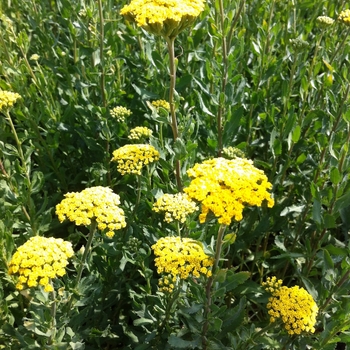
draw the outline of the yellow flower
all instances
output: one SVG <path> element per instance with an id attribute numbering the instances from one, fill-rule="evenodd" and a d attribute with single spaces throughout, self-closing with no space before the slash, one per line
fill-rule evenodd
<path id="1" fill-rule="evenodd" d="M 107 230 L 106 235 L 111 239 L 114 235 L 114 231 L 126 227 L 124 212 L 119 206 L 121 198 L 110 189 L 102 186 L 98 186 L 85 189 L 81 192 L 74 192 L 65 194 L 65 198 L 56 207 L 56 213 L 61 223 L 62 222 L 67 219 L 79 225 L 89 226 L 92 220 L 96 220 L 97 226 L 100 230 Z"/>
<path id="2" fill-rule="evenodd" d="M 129 139 L 134 140 L 138 140 L 149 137 L 152 135 L 152 130 L 146 127 L 136 127 L 130 130 L 130 134 L 128 136 Z"/>
<path id="3" fill-rule="evenodd" d="M 190 27 L 204 9 L 205 0 L 132 0 L 129 5 L 124 6 L 121 11 L 121 15 L 125 16 L 127 20 L 134 21 L 139 26 L 151 33 L 165 37 L 174 37 L 186 28 Z"/>
<path id="4" fill-rule="evenodd" d="M 133 145 L 126 145 L 114 151 L 112 161 L 117 161 L 117 169 L 122 175 L 127 174 L 141 174 L 141 170 L 143 166 L 156 161 L 159 159 L 159 153 L 153 146 L 145 144 L 137 144 Z"/>
<path id="5" fill-rule="evenodd" d="M 126 108 L 121 106 L 117 106 L 110 110 L 110 113 L 112 117 L 116 118 L 117 121 L 121 123 L 125 121 L 125 118 L 130 116 L 132 113 L 131 111 Z"/>
<path id="6" fill-rule="evenodd" d="M 169 102 L 168 102 L 164 100 L 155 100 L 154 102 L 153 100 L 151 104 L 158 109 L 159 108 L 161 107 L 167 110 L 168 111 L 170 111 L 170 106 Z"/>
<path id="7" fill-rule="evenodd" d="M 3 110 L 7 109 L 13 106 L 16 101 L 22 97 L 17 93 L 10 92 L 8 91 L 4 91 L 0 90 L 0 111 Z"/>
<path id="8" fill-rule="evenodd" d="M 229 147 L 224 147 L 223 149 L 223 153 L 225 157 L 225 158 L 232 159 L 237 158 L 235 157 L 245 158 L 245 155 L 243 151 L 237 148 L 231 146 Z"/>
<path id="9" fill-rule="evenodd" d="M 305 289 L 298 286 L 290 287 L 282 286 L 282 280 L 277 281 L 276 277 L 266 279 L 268 281 L 262 284 L 265 289 L 272 294 L 267 305 L 271 323 L 275 322 L 278 318 L 282 320 L 285 328 L 290 335 L 299 334 L 304 331 L 314 333 L 315 331 L 316 318 L 318 311 L 317 305 L 310 294 Z"/>
<path id="10" fill-rule="evenodd" d="M 190 184 L 184 191 L 191 198 L 202 203 L 202 211 L 199 217 L 200 222 L 204 223 L 210 211 L 217 217 L 220 224 L 230 225 L 232 218 L 239 222 L 243 217 L 243 210 L 245 206 L 261 206 L 265 200 L 269 208 L 274 205 L 274 201 L 268 191 L 272 186 L 263 171 L 253 167 L 253 161 L 236 157 L 235 159 L 230 160 L 222 158 L 215 158 L 196 165 L 186 173 L 193 178 Z"/>
<path id="11" fill-rule="evenodd" d="M 326 27 L 331 26 L 334 22 L 335 21 L 331 18 L 327 16 L 320 16 L 316 18 L 317 22 L 321 25 L 319 26 Z"/>
<path id="12" fill-rule="evenodd" d="M 281 279 L 277 280 L 276 276 L 271 277 L 273 278 L 268 277 L 266 281 L 267 282 L 262 282 L 262 285 L 266 291 L 271 293 L 272 295 L 279 290 L 282 285 L 283 281 Z"/>
<path id="13" fill-rule="evenodd" d="M 164 221 L 169 223 L 173 221 L 173 220 L 177 220 L 183 223 L 186 221 L 186 217 L 194 212 L 198 209 L 195 202 L 192 201 L 186 194 L 182 193 L 178 193 L 174 195 L 172 194 L 165 194 L 158 199 L 156 203 L 154 203 L 152 210 L 156 212 L 164 212 L 165 216 Z"/>
<path id="14" fill-rule="evenodd" d="M 30 60 L 34 61 L 38 61 L 40 57 L 38 54 L 33 54 L 30 58 Z"/>
<path id="15" fill-rule="evenodd" d="M 61 239 L 49 238 L 36 236 L 31 238 L 16 250 L 9 264 L 9 275 L 19 275 L 16 287 L 19 291 L 27 287 L 36 287 L 38 284 L 44 286 L 44 291 L 52 291 L 53 289 L 50 283 L 50 279 L 65 275 L 65 268 L 68 263 L 68 258 L 72 257 L 74 254 L 71 243 Z"/>
<path id="16" fill-rule="evenodd" d="M 347 9 L 343 11 L 339 14 L 338 20 L 345 24 L 345 25 L 350 26 L 350 9 Z"/>
<path id="17" fill-rule="evenodd" d="M 188 238 L 174 237 L 162 237 L 152 246 L 155 256 L 155 264 L 157 267 L 158 274 L 165 273 L 171 274 L 174 277 L 178 277 L 182 279 L 186 279 L 191 275 L 194 277 L 198 278 L 201 274 L 210 277 L 212 272 L 208 268 L 213 265 L 214 260 L 203 252 L 204 251 L 200 242 Z M 203 268 L 207 268 L 204 271 Z"/>

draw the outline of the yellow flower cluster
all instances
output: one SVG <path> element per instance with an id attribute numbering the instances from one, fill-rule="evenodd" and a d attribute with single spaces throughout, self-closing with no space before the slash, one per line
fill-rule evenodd
<path id="1" fill-rule="evenodd" d="M 245 158 L 245 155 L 243 151 L 235 147 L 229 146 L 231 147 L 224 147 L 223 149 L 223 153 L 226 158 L 231 159 L 238 157 L 243 158 Z"/>
<path id="2" fill-rule="evenodd" d="M 117 169 L 122 175 L 127 174 L 141 174 L 141 170 L 143 166 L 156 161 L 159 159 L 159 153 L 153 146 L 145 144 L 136 144 L 132 145 L 128 144 L 114 151 L 112 161 L 117 162 Z"/>
<path id="3" fill-rule="evenodd" d="M 8 91 L 4 91 L 0 90 L 0 111 L 8 108 L 12 107 L 17 100 L 22 97 L 17 93 L 10 92 Z"/>
<path id="4" fill-rule="evenodd" d="M 210 277 L 212 273 L 209 268 L 213 265 L 214 260 L 203 252 L 204 251 L 200 242 L 188 238 L 174 237 L 162 237 L 152 246 L 155 256 L 155 264 L 157 267 L 157 272 L 160 274 L 165 272 L 175 277 L 178 277 L 182 279 L 186 279 L 191 275 L 196 278 L 200 277 L 201 274 L 205 276 Z"/>
<path id="5" fill-rule="evenodd" d="M 134 140 L 138 140 L 149 137 L 152 135 L 152 130 L 146 127 L 136 127 L 130 130 L 130 134 L 128 136 L 129 139 Z"/>
<path id="6" fill-rule="evenodd" d="M 175 286 L 174 283 L 176 283 L 177 279 L 177 277 L 173 276 L 170 274 L 167 275 L 159 278 L 158 283 L 159 291 L 166 293 L 172 293 Z"/>
<path id="7" fill-rule="evenodd" d="M 91 224 L 92 220 L 96 220 L 97 226 L 100 230 L 107 230 L 106 235 L 111 239 L 114 235 L 114 230 L 118 230 L 126 226 L 124 211 L 119 207 L 120 201 L 120 197 L 109 188 L 99 186 L 88 188 L 80 192 L 73 192 L 65 194 L 65 198 L 56 207 L 56 213 L 61 223 L 62 222 L 67 219 L 77 224 L 75 225 L 83 225 L 87 226 Z"/>
<path id="8" fill-rule="evenodd" d="M 279 290 L 283 283 L 283 282 L 281 279 L 277 280 L 276 276 L 272 276 L 274 277 L 267 277 L 267 278 L 266 282 L 262 282 L 262 285 L 266 291 L 272 294 L 277 291 Z"/>
<path id="9" fill-rule="evenodd" d="M 217 217 L 219 223 L 229 225 L 232 219 L 239 221 L 243 218 L 242 212 L 245 206 L 261 206 L 265 200 L 269 208 L 274 205 L 274 201 L 268 191 L 272 186 L 263 171 L 254 167 L 251 160 L 236 157 L 235 159 L 216 158 L 207 160 L 200 164 L 196 164 L 193 168 L 189 169 L 187 173 L 193 179 L 188 187 L 184 188 L 184 192 L 188 194 L 190 198 L 197 200 L 202 203 L 202 211 L 199 217 L 200 222 L 204 223 L 210 211 Z"/>
<path id="10" fill-rule="evenodd" d="M 347 9 L 343 11 L 339 14 L 338 20 L 345 24 L 345 25 L 350 26 L 350 9 Z"/>
<path id="11" fill-rule="evenodd" d="M 16 287 L 19 291 L 27 287 L 37 287 L 38 285 L 42 285 L 47 293 L 53 290 L 51 283 L 51 279 L 58 276 L 62 276 L 66 273 L 65 268 L 69 262 L 66 260 L 74 255 L 71 243 L 61 239 L 49 238 L 36 236 L 31 238 L 16 250 L 9 264 L 9 275 L 19 275 Z"/>
<path id="12" fill-rule="evenodd" d="M 124 122 L 126 117 L 128 117 L 133 113 L 128 109 L 126 108 L 121 106 L 117 106 L 110 110 L 110 113 L 112 117 L 116 118 L 117 121 L 121 123 Z"/>
<path id="13" fill-rule="evenodd" d="M 276 319 L 281 319 L 289 335 L 300 334 L 304 331 L 314 333 L 315 331 L 316 318 L 318 311 L 317 305 L 310 294 L 305 289 L 298 286 L 291 287 L 281 286 L 282 282 L 274 277 L 263 284 L 263 285 L 267 291 L 272 293 L 272 297 L 269 298 L 269 303 L 267 304 L 268 312 L 270 316 L 270 322 L 272 323 L 276 321 Z"/>
<path id="14" fill-rule="evenodd" d="M 332 25 L 334 22 L 335 21 L 331 18 L 327 16 L 318 16 L 316 19 L 319 24 L 323 27 L 327 27 Z"/>
<path id="15" fill-rule="evenodd" d="M 178 193 L 174 195 L 172 194 L 165 194 L 159 198 L 153 206 L 152 210 L 158 213 L 163 211 L 165 214 L 164 222 L 165 221 L 169 223 L 173 221 L 173 220 L 177 220 L 183 223 L 186 221 L 186 217 L 194 212 L 198 209 L 195 202 L 192 201 L 186 194 L 182 193 Z"/>
<path id="16" fill-rule="evenodd" d="M 174 37 L 182 31 L 192 25 L 194 21 L 204 9 L 205 0 L 132 0 L 129 5 L 123 7 L 120 13 L 128 20 L 136 22 L 137 25 L 143 28 L 147 31 L 156 35 L 160 35 L 164 37 Z"/>
<path id="17" fill-rule="evenodd" d="M 161 107 L 167 110 L 168 111 L 170 111 L 170 106 L 169 102 L 168 102 L 164 100 L 154 100 L 156 101 L 152 101 L 152 103 L 151 103 L 154 107 L 159 108 Z"/>

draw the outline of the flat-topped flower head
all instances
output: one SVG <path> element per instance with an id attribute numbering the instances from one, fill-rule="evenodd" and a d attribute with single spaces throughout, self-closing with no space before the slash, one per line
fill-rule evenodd
<path id="1" fill-rule="evenodd" d="M 117 162 L 117 169 L 122 175 L 127 174 L 136 174 L 140 175 L 142 167 L 158 160 L 160 155 L 158 151 L 152 146 L 147 144 L 128 144 L 114 151 L 112 161 Z"/>
<path id="2" fill-rule="evenodd" d="M 111 116 L 115 118 L 118 122 L 122 123 L 125 122 L 126 117 L 128 117 L 133 113 L 128 109 L 126 108 L 121 106 L 117 106 L 110 110 L 110 112 Z"/>
<path id="3" fill-rule="evenodd" d="M 316 18 L 317 21 L 320 26 L 324 28 L 331 26 L 334 22 L 334 19 L 331 18 L 327 16 L 320 16 Z"/>
<path id="4" fill-rule="evenodd" d="M 191 26 L 196 19 L 204 9 L 205 0 L 131 0 L 130 4 L 123 7 L 120 13 L 128 20 L 133 21 L 139 26 L 143 28 L 147 31 L 153 34 L 169 38 L 177 36 L 183 30 Z"/>
<path id="5" fill-rule="evenodd" d="M 94 187 L 88 188 L 80 192 L 73 192 L 65 194 L 65 198 L 56 207 L 56 213 L 61 223 L 62 222 L 67 219 L 79 225 L 89 226 L 93 220 L 95 220 L 98 228 L 102 231 L 106 231 L 106 235 L 111 239 L 114 235 L 114 231 L 125 227 L 126 225 L 124 211 L 119 207 L 120 201 L 120 197 L 109 188 L 98 186 Z"/>
<path id="6" fill-rule="evenodd" d="M 239 222 L 243 217 L 243 209 L 247 206 L 261 206 L 265 201 L 268 207 L 272 207 L 275 202 L 268 191 L 272 186 L 263 171 L 256 168 L 251 160 L 237 157 L 233 159 L 217 158 L 207 160 L 200 164 L 197 164 L 187 172 L 192 179 L 190 185 L 183 190 L 191 199 L 201 202 L 201 213 L 199 217 L 200 222 L 204 223 L 210 211 L 217 217 L 220 224 L 229 225 L 233 219 Z"/>
<path id="7" fill-rule="evenodd" d="M 350 9 L 347 9 L 343 11 L 339 14 L 338 19 L 340 21 L 345 24 L 345 25 L 350 26 Z"/>
<path id="8" fill-rule="evenodd" d="M 132 129 L 131 128 L 129 135 L 128 134 L 128 139 L 133 140 L 141 140 L 147 138 L 149 138 L 152 134 L 152 130 L 146 127 L 136 127 Z"/>
<path id="9" fill-rule="evenodd" d="M 48 238 L 36 236 L 31 238 L 16 250 L 9 264 L 9 275 L 18 275 L 18 282 L 16 285 L 16 289 L 21 290 L 28 287 L 29 288 L 36 287 L 39 285 L 43 286 L 45 291 L 49 292 L 54 290 L 51 284 L 51 279 L 65 275 L 65 268 L 68 263 L 68 258 L 72 257 L 74 254 L 71 243 L 62 239 Z"/>
<path id="10" fill-rule="evenodd" d="M 11 108 L 17 100 L 21 98 L 21 97 L 18 93 L 14 93 L 9 91 L 4 91 L 0 90 L 0 111 Z"/>
<path id="11" fill-rule="evenodd" d="M 159 107 L 166 109 L 164 110 L 170 111 L 170 106 L 169 102 L 166 101 L 161 99 L 162 100 L 158 100 L 152 101 L 152 103 L 151 104 L 158 109 L 161 108 Z"/>
<path id="12" fill-rule="evenodd" d="M 290 287 L 282 286 L 282 280 L 278 280 L 274 275 L 272 278 L 268 277 L 266 281 L 262 283 L 262 285 L 266 291 L 272 294 L 267 305 L 268 313 L 270 316 L 270 322 L 272 323 L 281 318 L 285 328 L 290 335 L 299 334 L 303 332 L 309 332 L 314 333 L 315 331 L 316 317 L 318 312 L 318 308 L 316 303 L 310 294 L 305 289 L 298 286 Z"/>
<path id="13" fill-rule="evenodd" d="M 210 277 L 212 273 L 210 269 L 212 266 L 214 261 L 212 258 L 205 254 L 201 243 L 192 239 L 177 237 L 162 237 L 152 247 L 153 250 L 156 257 L 155 262 L 158 274 L 166 273 L 182 279 L 186 279 L 190 276 L 197 278 L 201 275 L 208 277 Z"/>
<path id="14" fill-rule="evenodd" d="M 175 220 L 179 221 L 183 224 L 186 220 L 187 216 L 195 212 L 198 208 L 195 202 L 192 201 L 186 194 L 182 193 L 178 193 L 176 194 L 165 194 L 159 198 L 153 206 L 152 210 L 158 213 L 160 212 L 165 214 L 164 221 L 169 223 Z"/>

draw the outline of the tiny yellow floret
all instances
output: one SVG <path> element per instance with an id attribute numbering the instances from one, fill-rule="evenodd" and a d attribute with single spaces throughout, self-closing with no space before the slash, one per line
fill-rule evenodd
<path id="1" fill-rule="evenodd" d="M 133 140 L 141 140 L 150 137 L 152 134 L 152 130 L 146 127 L 136 127 L 132 129 L 131 128 L 129 135 L 128 134 L 128 139 Z"/>

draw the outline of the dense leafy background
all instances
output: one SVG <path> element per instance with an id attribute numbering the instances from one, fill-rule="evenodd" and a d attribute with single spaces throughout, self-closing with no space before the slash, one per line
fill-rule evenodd
<path id="1" fill-rule="evenodd" d="M 10 111 L 24 151 L 30 181 L 25 177 L 11 129 L 4 118 L 0 118 L 0 214 L 1 268 L 0 347 L 6 349 L 96 349 L 201 348 L 201 330 L 205 283 L 189 281 L 173 299 L 157 293 L 157 276 L 150 247 L 158 238 L 176 232 L 176 227 L 165 223 L 150 209 L 156 197 L 163 192 L 175 193 L 174 160 L 181 160 L 183 183 L 188 184 L 187 169 L 202 160 L 220 155 L 223 147 L 237 147 L 268 175 L 276 203 L 272 209 L 260 208 L 246 209 L 243 222 L 232 224 L 228 231 L 238 234 L 235 243 L 225 250 L 222 274 L 213 292 L 214 302 L 209 336 L 209 349 L 334 349 L 350 342 L 349 259 L 350 199 L 348 147 L 350 137 L 349 86 L 349 28 L 338 21 L 324 29 L 315 19 L 323 14 L 335 19 L 348 5 L 346 1 L 276 1 L 272 0 L 210 1 L 193 28 L 181 34 L 175 41 L 178 70 L 176 103 L 180 137 L 174 144 L 166 113 L 157 114 L 149 108 L 147 101 L 168 98 L 169 60 L 165 42 L 124 20 L 118 13 L 127 1 L 103 1 L 103 11 L 99 12 L 99 2 L 62 0 L 54 1 L 5 0 L 0 3 L 0 89 L 18 92 L 23 99 Z M 74 243 L 77 256 L 65 277 L 56 284 L 66 290 L 57 302 L 58 335 L 50 345 L 50 298 L 39 290 L 28 297 L 15 291 L 13 280 L 7 274 L 7 264 L 17 246 L 35 234 L 66 238 Z M 65 193 L 96 185 L 109 186 L 120 195 L 129 225 L 111 241 L 98 234 L 79 290 L 72 290 L 74 277 L 87 230 L 57 220 L 54 209 Z M 304 286 L 318 303 L 320 310 L 315 334 L 290 338 L 279 325 L 266 331 L 259 331 L 269 325 L 266 304 L 268 296 L 259 285 L 266 277 L 273 275 L 283 278 L 285 284 Z M 153 130 L 152 144 L 161 151 L 161 160 L 142 174 L 140 185 L 134 176 L 121 176 L 110 161 L 112 151 L 129 142 L 127 131 L 136 126 L 147 126 Z M 200 226 L 194 216 L 183 230 L 186 234 L 207 243 L 210 252 L 218 227 L 214 219 Z M 119 104 L 133 111 L 126 123 L 116 123 L 108 111 Z M 67 310 L 68 298 L 75 293 L 77 301 L 71 312 Z M 141 202 L 134 211 L 137 187 L 141 190 Z M 223 123 L 222 133 L 217 121 L 221 114 Z M 37 61 L 30 58 L 35 54 L 40 55 Z"/>

